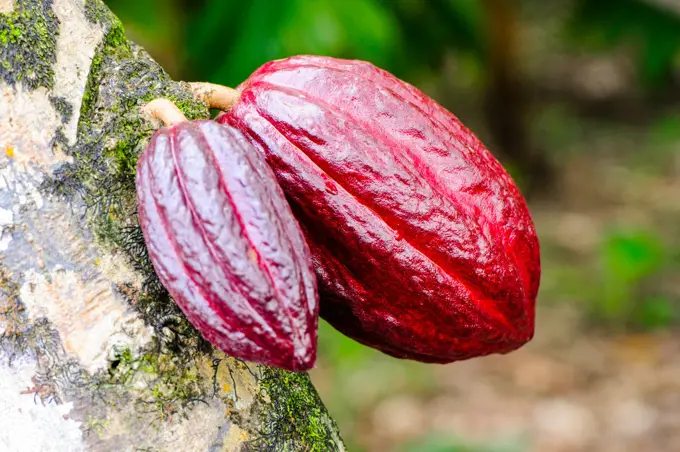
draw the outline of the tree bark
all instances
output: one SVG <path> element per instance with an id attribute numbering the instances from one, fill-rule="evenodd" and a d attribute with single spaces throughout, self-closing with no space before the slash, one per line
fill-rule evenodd
<path id="1" fill-rule="evenodd" d="M 174 81 L 142 49 L 127 40 L 119 20 L 98 0 L 0 0 L 0 449 L 4 451 L 150 451 L 287 450 L 345 451 L 336 426 L 305 373 L 290 373 L 233 359 L 212 348 L 193 328 L 160 285 L 147 256 L 137 219 L 134 179 L 136 159 L 156 127 L 140 117 L 140 106 L 160 95 L 174 101 L 190 119 L 209 118 L 209 108 L 193 99 L 185 85 Z"/>

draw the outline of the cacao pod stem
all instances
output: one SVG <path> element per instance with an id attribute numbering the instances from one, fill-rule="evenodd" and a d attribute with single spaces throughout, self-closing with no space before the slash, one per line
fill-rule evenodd
<path id="1" fill-rule="evenodd" d="M 227 111 L 236 103 L 240 96 L 240 92 L 234 89 L 219 85 L 206 82 L 190 82 L 189 86 L 195 97 L 205 103 L 211 108 Z"/>
<path id="2" fill-rule="evenodd" d="M 142 107 L 142 113 L 153 119 L 157 119 L 164 123 L 165 126 L 170 126 L 187 121 L 187 119 L 183 112 L 172 102 L 170 100 L 163 98 L 157 98 Z"/>

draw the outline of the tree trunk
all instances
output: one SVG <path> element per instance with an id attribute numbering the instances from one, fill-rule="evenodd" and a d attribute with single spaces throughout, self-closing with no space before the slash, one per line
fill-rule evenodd
<path id="1" fill-rule="evenodd" d="M 531 143 L 529 125 L 526 115 L 529 107 L 525 83 L 517 65 L 519 45 L 519 24 L 517 14 L 519 3 L 515 0 L 483 0 L 487 34 L 487 59 L 486 63 L 488 78 L 484 104 L 485 114 L 490 131 L 495 155 L 508 166 L 516 166 L 520 173 L 513 175 L 518 179 L 524 195 L 527 199 L 547 194 L 554 188 L 554 169 L 543 150 L 538 149 Z"/>
<path id="2" fill-rule="evenodd" d="M 147 256 L 137 219 L 134 179 L 136 159 L 155 129 L 140 116 L 139 106 L 161 95 L 174 101 L 190 119 L 209 118 L 208 108 L 192 98 L 185 85 L 173 81 L 143 50 L 126 39 L 120 21 L 98 0 L 0 0 L 0 449 L 4 451 L 147 451 L 287 450 L 345 451 L 336 427 L 305 373 L 290 373 L 233 359 L 212 348 L 193 328 L 160 285 Z"/>

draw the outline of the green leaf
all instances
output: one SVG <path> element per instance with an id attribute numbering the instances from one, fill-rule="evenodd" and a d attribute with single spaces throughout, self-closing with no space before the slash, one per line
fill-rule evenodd
<path id="1" fill-rule="evenodd" d="M 637 56 L 638 70 L 642 81 L 648 89 L 659 88 L 670 74 L 680 51 L 680 14 L 645 0 L 579 0 L 567 28 L 569 35 L 577 42 L 591 46 L 593 49 L 609 51 L 614 47 L 625 44 L 634 46 Z"/>
<path id="2" fill-rule="evenodd" d="M 524 452 L 527 448 L 525 442 L 520 438 L 511 437 L 507 438 L 500 438 L 480 444 L 473 444 L 455 437 L 450 437 L 438 434 L 431 434 L 408 443 L 400 448 L 400 452 Z"/>
<path id="3" fill-rule="evenodd" d="M 398 23 L 389 9 L 385 8 L 375 0 L 316 0 L 312 2 L 304 0 L 282 0 L 274 3 L 269 0 L 233 1 L 210 0 L 191 22 L 187 48 L 194 79 L 200 78 L 230 86 L 238 85 L 260 66 L 269 61 L 299 54 L 311 54 L 368 60 L 379 66 L 389 66 L 395 53 L 399 48 L 400 37 Z"/>
<path id="4" fill-rule="evenodd" d="M 664 150 L 673 151 L 677 150 L 678 145 L 680 142 L 680 114 L 676 113 L 672 113 L 663 116 L 656 120 L 655 121 L 647 132 L 651 146 Z"/>
<path id="5" fill-rule="evenodd" d="M 239 7 L 237 18 L 231 18 L 219 38 L 221 43 L 225 50 L 212 56 L 211 60 L 214 71 L 210 73 L 208 77 L 210 81 L 230 86 L 236 86 L 246 79 L 257 68 L 268 61 L 281 58 L 286 56 L 279 37 L 284 26 L 290 18 L 291 12 L 291 1 L 252 0 L 243 7 Z M 230 29 L 235 20 L 241 24 L 237 27 Z"/>
<path id="6" fill-rule="evenodd" d="M 340 2 L 333 0 L 316 0 L 312 2 L 304 0 L 291 0 L 294 7 L 291 20 L 283 30 L 284 49 L 287 54 L 306 53 L 368 60 L 379 66 L 389 65 L 395 50 L 399 48 L 400 35 L 397 21 L 393 14 L 374 0 L 344 0 Z"/>
<path id="7" fill-rule="evenodd" d="M 666 328 L 672 324 L 676 316 L 676 305 L 666 298 L 661 296 L 646 298 L 635 310 L 634 323 L 646 330 L 656 330 Z"/>
<path id="8" fill-rule="evenodd" d="M 358 368 L 371 356 L 377 352 L 342 334 L 322 319 L 319 321 L 319 355 L 332 362 L 333 368 L 339 368 L 344 366 Z"/>
<path id="9" fill-rule="evenodd" d="M 398 22 L 404 39 L 397 55 L 393 72 L 398 76 L 403 76 L 409 72 L 412 67 L 427 67 L 433 70 L 439 70 L 447 52 L 454 49 L 471 56 L 478 61 L 484 61 L 484 49 L 483 28 L 481 24 L 482 7 L 481 2 L 465 0 L 432 0 L 424 1 L 402 0 L 378 0 L 383 6 L 391 11 Z"/>
<path id="10" fill-rule="evenodd" d="M 646 231 L 620 231 L 613 231 L 605 237 L 602 247 L 603 260 L 605 267 L 605 272 L 624 283 L 629 282 L 635 282 L 658 271 L 662 265 L 664 257 L 664 246 L 658 234 Z"/>
<path id="11" fill-rule="evenodd" d="M 189 62 L 200 66 L 209 67 L 222 60 L 228 53 L 230 46 L 234 41 L 234 37 L 240 33 L 243 25 L 243 17 L 248 8 L 244 6 L 245 2 L 238 2 L 231 0 L 206 0 L 197 12 L 187 20 L 186 47 L 187 53 L 190 57 Z M 188 72 L 202 72 L 194 67 L 190 67 Z"/>

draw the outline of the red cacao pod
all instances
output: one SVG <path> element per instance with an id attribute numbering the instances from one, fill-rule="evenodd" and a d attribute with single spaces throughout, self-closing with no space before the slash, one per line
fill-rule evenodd
<path id="1" fill-rule="evenodd" d="M 310 56 L 299 56 L 264 64 L 237 88 L 241 97 L 219 121 L 242 130 L 265 155 L 302 226 L 311 249 L 321 293 L 321 316 L 338 330 L 360 342 L 396 357 L 428 362 L 444 363 L 495 353 L 508 353 L 532 339 L 534 332 L 534 310 L 540 275 L 539 243 L 525 200 L 508 174 L 481 142 L 452 114 L 417 89 L 367 62 Z"/>
<path id="2" fill-rule="evenodd" d="M 140 223 L 152 263 L 161 281 L 191 322 L 209 342 L 230 355 L 247 360 L 295 371 L 306 370 L 313 366 L 316 356 L 318 316 L 318 293 L 310 253 L 300 229 L 271 170 L 262 157 L 238 131 L 212 121 L 186 121 L 158 130 L 138 160 L 136 179 Z"/>

